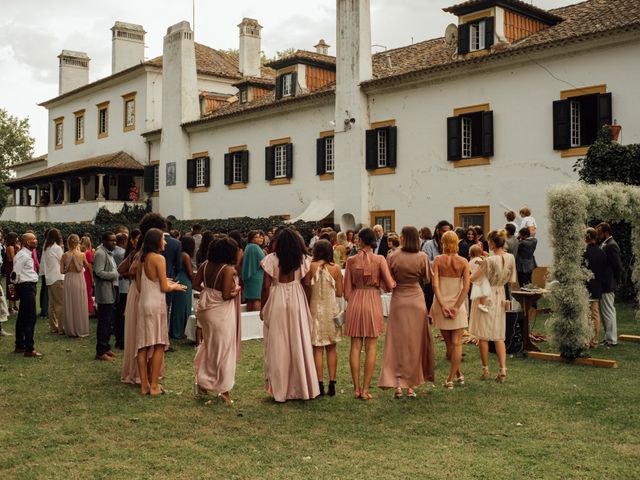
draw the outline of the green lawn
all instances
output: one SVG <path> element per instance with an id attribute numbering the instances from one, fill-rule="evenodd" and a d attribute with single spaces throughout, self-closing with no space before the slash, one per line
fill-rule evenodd
<path id="1" fill-rule="evenodd" d="M 300 478 L 416 478 L 548 478 L 567 479 L 638 478 L 640 452 L 640 412 L 638 405 L 640 390 L 640 344 L 624 343 L 615 348 L 598 350 L 594 356 L 619 360 L 619 370 L 584 367 L 520 358 L 509 359 L 507 383 L 481 382 L 477 347 L 465 346 L 466 385 L 449 392 L 441 386 L 447 366 L 442 342 L 437 342 L 436 386 L 421 386 L 416 399 L 392 400 L 392 392 L 373 391 L 375 398 L 369 403 L 352 399 L 347 358 L 347 342 L 341 343 L 337 397 L 275 405 L 262 388 L 262 342 L 245 342 L 243 358 L 238 367 L 234 407 L 230 408 L 214 398 L 203 400 L 194 397 L 191 364 L 195 349 L 187 342 L 177 344 L 178 351 L 167 355 L 167 376 L 163 383 L 172 393 L 157 398 L 141 397 L 136 389 L 119 383 L 120 363 L 107 364 L 94 361 L 95 320 L 91 320 L 92 336 L 81 341 L 48 334 L 46 319 L 38 319 L 36 345 L 46 356 L 38 361 L 13 354 L 13 337 L 0 338 L 0 478 Z M 640 334 L 629 307 L 619 306 L 619 332 Z M 15 317 L 5 327 L 13 333 Z M 543 330 L 541 319 L 533 330 Z M 492 374 L 498 371 L 492 358 Z"/>

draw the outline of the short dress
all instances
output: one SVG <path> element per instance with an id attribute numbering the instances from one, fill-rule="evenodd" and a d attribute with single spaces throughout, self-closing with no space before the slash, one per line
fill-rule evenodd
<path id="1" fill-rule="evenodd" d="M 145 271 L 144 264 L 139 265 L 142 270 L 140 279 L 138 307 L 136 327 L 136 352 L 140 349 L 157 345 L 169 345 L 167 309 L 165 294 L 161 291 L 159 281 L 153 281 L 148 278 Z"/>
<path id="2" fill-rule="evenodd" d="M 384 319 L 380 289 L 390 291 L 397 285 L 390 273 L 385 257 L 375 254 L 369 249 L 361 249 L 358 253 L 347 259 L 344 285 L 345 299 L 348 303 L 345 315 L 345 328 L 344 332 L 346 336 L 360 338 L 374 338 L 380 336 L 384 330 Z"/>
<path id="3" fill-rule="evenodd" d="M 465 271 L 469 270 L 469 264 L 466 259 L 457 255 L 449 255 L 443 254 L 436 257 L 433 263 L 433 274 L 438 278 L 441 297 L 448 306 L 455 303 L 464 287 L 464 277 Z M 442 307 L 434 293 L 434 298 L 430 312 L 430 316 L 433 321 L 435 327 L 441 330 L 456 330 L 468 327 L 467 301 L 464 302 L 459 309 L 455 318 L 449 318 L 444 315 Z"/>

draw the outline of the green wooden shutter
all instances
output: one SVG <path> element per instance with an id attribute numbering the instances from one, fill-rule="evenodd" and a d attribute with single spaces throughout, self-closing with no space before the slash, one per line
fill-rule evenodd
<path id="1" fill-rule="evenodd" d="M 156 166 L 152 165 L 144 165 L 144 193 L 154 193 L 154 184 L 155 170 Z"/>
<path id="2" fill-rule="evenodd" d="M 600 128 L 604 125 L 613 125 L 612 106 L 612 94 L 610 93 L 598 94 L 598 127 Z"/>
<path id="3" fill-rule="evenodd" d="M 275 167 L 274 163 L 275 161 L 275 147 L 270 146 L 265 148 L 265 179 L 268 181 L 272 181 L 275 176 L 275 171 L 274 173 Z"/>
<path id="4" fill-rule="evenodd" d="M 563 150 L 571 147 L 570 130 L 570 100 L 553 101 L 553 148 L 556 150 Z"/>
<path id="5" fill-rule="evenodd" d="M 196 163 L 195 159 L 187 159 L 187 188 L 192 189 L 196 187 Z"/>
<path id="6" fill-rule="evenodd" d="M 374 170 L 378 168 L 378 160 L 377 137 L 377 130 L 373 129 L 366 131 L 366 170 Z"/>
<path id="7" fill-rule="evenodd" d="M 224 155 L 224 185 L 231 185 L 233 182 L 233 154 L 228 153 Z"/>
<path id="8" fill-rule="evenodd" d="M 209 158 L 208 156 L 203 158 L 204 164 L 204 176 L 205 174 L 204 183 L 204 187 L 209 187 L 211 182 L 210 180 L 211 176 L 210 161 L 210 156 Z"/>
<path id="9" fill-rule="evenodd" d="M 290 143 L 285 146 L 286 152 L 286 178 L 292 179 L 293 175 L 293 144 Z"/>
<path id="10" fill-rule="evenodd" d="M 249 180 L 249 150 L 245 150 L 241 152 L 241 161 L 242 179 L 242 183 L 247 184 L 248 184 Z"/>
<path id="11" fill-rule="evenodd" d="M 485 48 L 488 49 L 494 44 L 495 30 L 495 17 L 489 17 L 484 20 L 485 22 Z"/>
<path id="12" fill-rule="evenodd" d="M 486 157 L 490 157 L 494 155 L 494 139 L 493 116 L 493 111 L 482 112 L 482 156 Z"/>
<path id="13" fill-rule="evenodd" d="M 448 161 L 453 161 L 460 160 L 462 156 L 461 133 L 461 119 L 459 116 L 447 117 L 447 157 Z"/>
<path id="14" fill-rule="evenodd" d="M 387 128 L 387 149 L 388 155 L 387 160 L 387 166 L 391 168 L 397 168 L 397 127 L 393 126 Z"/>
<path id="15" fill-rule="evenodd" d="M 318 138 L 317 141 L 317 152 L 316 167 L 316 171 L 317 175 L 322 175 L 326 173 L 326 138 Z"/>
<path id="16" fill-rule="evenodd" d="M 469 52 L 470 44 L 470 27 L 469 23 L 465 23 L 458 26 L 458 54 L 461 55 L 467 54 Z"/>
<path id="17" fill-rule="evenodd" d="M 276 78 L 275 87 L 275 93 L 276 99 L 281 99 L 282 97 L 282 93 L 283 75 L 281 75 Z"/>

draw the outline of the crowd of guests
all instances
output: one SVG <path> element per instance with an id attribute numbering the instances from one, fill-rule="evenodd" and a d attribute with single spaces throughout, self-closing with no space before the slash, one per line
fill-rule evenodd
<path id="1" fill-rule="evenodd" d="M 39 263 L 36 253 L 37 239 L 33 233 L 9 234 L 3 248 L 4 267 L 8 277 L 7 292 L 12 286 L 19 301 L 14 352 L 37 358 L 33 337 L 36 315 L 36 288 L 40 271 L 46 288 L 50 331 L 72 337 L 89 336 L 89 314 L 97 313 L 96 360 L 112 362 L 117 356 L 110 344 L 112 334 L 123 357 L 122 382 L 140 386 L 142 395 L 159 395 L 165 392 L 159 380 L 164 374 L 164 352 L 172 350 L 170 338 L 184 339 L 186 322 L 195 309 L 197 328 L 197 351 L 194 361 L 196 387 L 200 394 L 216 394 L 229 405 L 241 348 L 241 301 L 246 302 L 246 310 L 259 312 L 264 324 L 264 378 L 266 389 L 277 402 L 336 394 L 338 356 L 336 346 L 345 336 L 350 338 L 349 362 L 355 399 L 371 400 L 371 385 L 377 361 L 377 339 L 386 331 L 380 292 L 392 292 L 378 387 L 393 390 L 395 397 L 414 397 L 418 386 L 435 380 L 432 326 L 438 329 L 445 342 L 449 369 L 444 385 L 448 390 L 466 382 L 461 368 L 463 332 L 467 331 L 479 340 L 482 379 L 489 379 L 489 341 L 495 344 L 499 369 L 496 381 L 502 384 L 506 378 L 505 317 L 509 304 L 511 283 L 528 284 L 535 264 L 536 225 L 529 209 L 523 208 L 521 226 L 515 225 L 515 214 L 507 211 L 505 228 L 484 235 L 482 227 L 454 228 L 450 221 L 439 221 L 434 230 L 405 226 L 400 233 L 385 233 L 382 225 L 339 233 L 328 227 L 316 229 L 308 247 L 296 228 L 282 226 L 269 231 L 214 233 L 197 225 L 182 235 L 160 214 L 148 213 L 135 231 L 122 227 L 103 234 L 95 251 L 89 236 L 69 235 L 65 245 L 58 229 L 48 230 Z M 615 338 L 615 310 L 610 299 L 620 272 L 607 273 L 604 265 L 617 252 L 609 225 L 603 224 L 587 232 L 586 260 L 596 274 L 589 287 L 592 294 L 592 312 L 601 311 L 607 331 L 605 341 Z M 6 318 L 16 302 L 8 295 L 0 305 L 0 319 Z M 325 385 L 325 357 L 329 380 Z M 600 309 L 593 306 L 598 295 Z"/>

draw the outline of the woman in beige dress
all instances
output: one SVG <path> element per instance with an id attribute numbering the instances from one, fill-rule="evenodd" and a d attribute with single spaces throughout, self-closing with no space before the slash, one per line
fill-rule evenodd
<path id="1" fill-rule="evenodd" d="M 464 384 L 464 376 L 461 371 L 462 347 L 462 338 L 464 330 L 468 326 L 467 304 L 467 296 L 470 286 L 470 269 L 467 259 L 458 255 L 458 236 L 454 231 L 444 232 L 441 241 L 442 254 L 436 257 L 433 264 L 433 280 L 434 302 L 430 311 L 430 315 L 436 328 L 440 329 L 445 341 L 448 358 L 450 362 L 450 371 L 444 386 L 448 389 L 453 389 L 455 379 L 460 384 Z"/>
<path id="2" fill-rule="evenodd" d="M 310 270 L 311 286 L 310 307 L 312 318 L 311 338 L 320 392 L 321 396 L 325 395 L 325 388 L 323 378 L 323 357 L 326 350 L 329 379 L 328 396 L 335 396 L 336 379 L 338 359 L 336 345 L 342 338 L 342 327 L 336 325 L 335 319 L 341 310 L 337 298 L 343 297 L 343 280 L 340 266 L 333 261 L 333 253 L 331 243 L 326 240 L 317 240 L 313 247 L 313 259 Z"/>
<path id="3" fill-rule="evenodd" d="M 193 289 L 200 292 L 197 310 L 197 324 L 202 329 L 203 339 L 199 345 L 193 362 L 196 382 L 199 392 L 203 394 L 211 393 L 220 397 L 229 405 L 234 404 L 229 394 L 235 383 L 236 365 L 240 358 L 241 348 L 240 290 L 238 275 L 235 266 L 239 250 L 237 242 L 231 238 L 214 239 L 209 246 L 206 262 L 200 266 L 193 282 Z"/>
<path id="4" fill-rule="evenodd" d="M 158 395 L 164 393 L 162 386 L 158 382 L 164 358 L 164 348 L 169 345 L 167 309 L 165 295 L 170 292 L 186 290 L 186 286 L 167 279 L 166 274 L 166 262 L 162 254 L 166 245 L 163 232 L 158 229 L 152 228 L 145 234 L 136 281 L 139 286 L 139 292 L 136 337 L 137 361 L 141 384 L 141 395 Z M 152 352 L 150 363 L 148 360 L 150 352 Z"/>
<path id="5" fill-rule="evenodd" d="M 407 226 L 402 229 L 400 240 L 402 247 L 387 259 L 391 274 L 396 283 L 391 300 L 379 385 L 381 389 L 395 388 L 395 397 L 400 398 L 403 394 L 402 389 L 407 389 L 407 397 L 416 397 L 414 388 L 428 381 L 434 381 L 434 368 L 433 341 L 428 321 L 426 304 L 420 282 L 430 283 L 430 271 L 429 260 L 426 254 L 420 251 L 420 238 L 416 227 Z"/>
<path id="6" fill-rule="evenodd" d="M 517 279 L 516 269 L 514 256 L 504 251 L 507 235 L 505 230 L 489 232 L 488 238 L 489 246 L 493 253 L 492 257 L 487 257 L 471 278 L 473 282 L 485 275 L 489 281 L 492 293 L 491 300 L 487 306 L 489 312 L 485 313 L 478 308 L 480 299 L 474 299 L 471 306 L 469 332 L 480 340 L 479 345 L 482 364 L 482 379 L 490 378 L 489 367 L 489 358 L 488 341 L 494 342 L 499 365 L 499 373 L 496 379 L 497 383 L 504 383 L 506 376 L 506 351 L 505 342 L 506 327 L 505 284 L 514 283 Z"/>
<path id="7" fill-rule="evenodd" d="M 80 251 L 80 239 L 77 234 L 72 234 L 67 238 L 68 251 L 64 253 L 61 259 L 61 273 L 65 274 L 64 281 L 64 331 L 67 336 L 72 337 L 85 337 L 89 335 L 89 328 L 88 297 L 85 279 L 85 271 L 91 272 L 91 266 L 87 260 L 85 254 Z"/>

